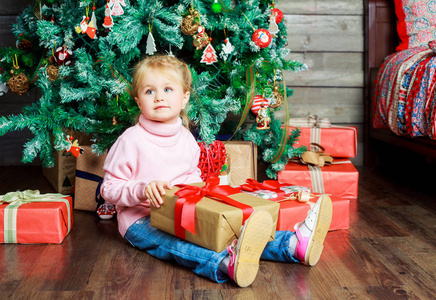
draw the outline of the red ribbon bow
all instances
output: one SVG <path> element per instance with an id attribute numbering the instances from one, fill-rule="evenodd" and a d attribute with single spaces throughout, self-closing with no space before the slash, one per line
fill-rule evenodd
<path id="1" fill-rule="evenodd" d="M 230 205 L 241 209 L 243 213 L 243 223 L 245 222 L 254 210 L 251 206 L 239 202 L 227 196 L 239 193 L 239 190 L 228 186 L 219 186 L 219 177 L 210 177 L 206 182 L 205 186 L 201 187 L 188 185 L 181 185 L 182 187 L 174 194 L 179 197 L 175 206 L 175 235 L 185 240 L 185 229 L 195 234 L 195 211 L 196 205 L 202 198 L 206 196 L 215 200 L 223 202 Z"/>

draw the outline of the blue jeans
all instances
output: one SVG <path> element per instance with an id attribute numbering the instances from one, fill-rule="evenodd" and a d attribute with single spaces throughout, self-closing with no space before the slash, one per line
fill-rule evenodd
<path id="1" fill-rule="evenodd" d="M 184 240 L 155 228 L 150 225 L 150 217 L 148 216 L 138 220 L 129 227 L 124 237 L 128 241 L 135 247 L 145 251 L 151 255 L 164 260 L 170 260 L 175 261 L 182 266 L 192 269 L 194 273 L 205 277 L 219 283 L 227 281 L 227 277 L 219 269 L 219 264 L 228 253 L 226 249 L 219 253 L 204 248 Z M 284 262 L 300 262 L 292 257 L 289 251 L 289 245 L 290 239 L 294 232 L 286 231 L 277 231 L 275 240 L 268 243 L 261 257 L 263 259 Z"/>

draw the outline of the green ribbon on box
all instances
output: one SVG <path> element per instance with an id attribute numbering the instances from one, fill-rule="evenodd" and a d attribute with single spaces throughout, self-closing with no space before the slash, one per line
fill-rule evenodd
<path id="1" fill-rule="evenodd" d="M 19 207 L 23 204 L 35 202 L 63 202 L 66 204 L 68 216 L 68 233 L 70 232 L 71 226 L 70 206 L 70 202 L 65 198 L 66 196 L 61 194 L 55 193 L 40 194 L 39 190 L 26 190 L 24 191 L 11 192 L 4 195 L 0 195 L 0 205 L 6 203 L 10 203 L 5 207 L 4 216 L 4 243 L 17 243 L 17 212 Z"/>

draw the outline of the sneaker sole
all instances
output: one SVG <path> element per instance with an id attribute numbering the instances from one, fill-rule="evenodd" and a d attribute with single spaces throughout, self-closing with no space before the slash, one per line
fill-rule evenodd
<path id="1" fill-rule="evenodd" d="M 332 203 L 330 197 L 326 196 L 322 196 L 321 204 L 320 205 L 319 214 L 313 235 L 309 243 L 307 251 L 305 257 L 305 264 L 312 266 L 316 265 L 320 258 L 321 254 L 323 250 L 323 244 L 331 223 L 332 217 Z"/>
<path id="2" fill-rule="evenodd" d="M 234 281 L 241 287 L 246 287 L 252 284 L 256 277 L 259 269 L 259 263 L 260 257 L 268 241 L 272 231 L 273 222 L 271 214 L 266 211 L 255 211 L 247 221 L 240 238 L 237 246 L 239 250 L 236 258 L 236 262 L 234 272 Z"/>

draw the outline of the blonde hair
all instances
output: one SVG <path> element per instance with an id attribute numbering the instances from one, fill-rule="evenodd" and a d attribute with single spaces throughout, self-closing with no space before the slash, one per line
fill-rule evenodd
<path id="1" fill-rule="evenodd" d="M 173 56 L 165 55 L 154 55 L 144 59 L 137 64 L 132 75 L 133 79 L 132 82 L 134 97 L 138 97 L 138 91 L 145 75 L 150 70 L 154 70 L 160 72 L 171 80 L 182 85 L 184 93 L 191 91 L 192 79 L 192 74 L 187 64 L 178 59 Z M 185 110 L 183 108 L 180 114 L 185 127 L 189 129 L 189 119 Z"/>

